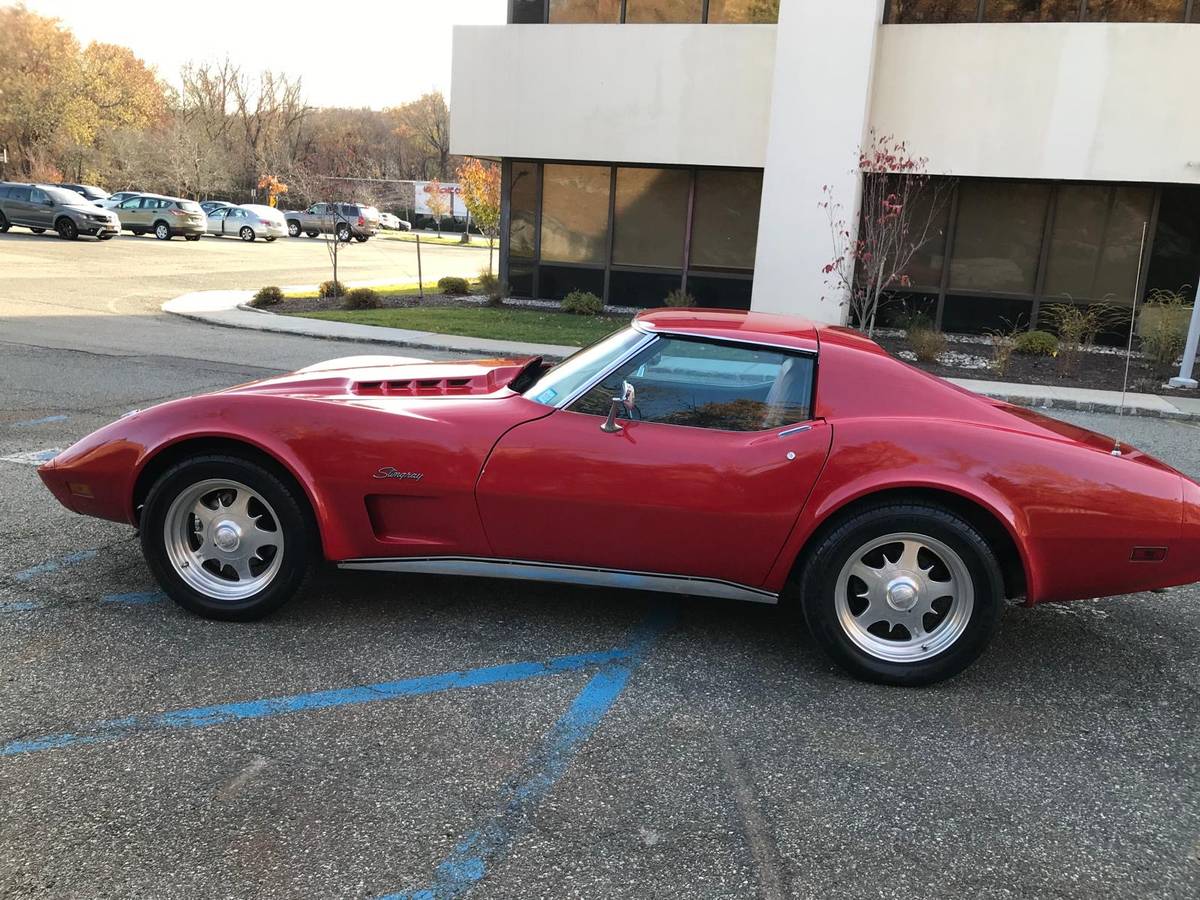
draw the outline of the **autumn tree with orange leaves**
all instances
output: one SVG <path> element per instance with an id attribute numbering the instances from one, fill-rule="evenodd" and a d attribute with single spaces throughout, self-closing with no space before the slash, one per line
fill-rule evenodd
<path id="1" fill-rule="evenodd" d="M 499 233 L 501 210 L 501 175 L 499 167 L 492 163 L 472 158 L 459 167 L 457 176 L 461 191 L 463 202 L 479 230 L 488 240 L 489 253 L 488 270 L 490 274 L 494 268 L 492 263 L 494 242 Z"/>

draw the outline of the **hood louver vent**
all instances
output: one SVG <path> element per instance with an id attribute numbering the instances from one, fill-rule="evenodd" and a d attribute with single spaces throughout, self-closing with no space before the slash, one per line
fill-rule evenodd
<path id="1" fill-rule="evenodd" d="M 378 396 L 422 396 L 482 393 L 489 389 L 485 379 L 461 378 L 449 379 L 414 379 L 379 381 L 362 381 L 354 384 L 352 389 L 357 395 Z"/>

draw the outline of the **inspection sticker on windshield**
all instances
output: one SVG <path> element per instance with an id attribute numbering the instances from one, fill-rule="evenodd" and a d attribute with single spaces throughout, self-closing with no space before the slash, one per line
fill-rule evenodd
<path id="1" fill-rule="evenodd" d="M 553 400 L 558 394 L 557 390 L 552 388 L 548 388 L 537 396 L 536 400 L 540 403 L 546 404 Z"/>

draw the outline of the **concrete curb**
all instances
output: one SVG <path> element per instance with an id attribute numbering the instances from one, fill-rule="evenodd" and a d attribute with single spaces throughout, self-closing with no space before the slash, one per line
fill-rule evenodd
<path id="1" fill-rule="evenodd" d="M 550 359 L 562 359 L 579 349 L 571 346 L 502 341 L 418 331 L 293 317 L 247 306 L 253 291 L 202 291 L 183 295 L 163 303 L 162 311 L 208 324 L 339 341 L 388 345 L 398 347 L 505 357 L 543 356 Z M 1185 422 L 1200 422 L 1200 399 L 1128 392 L 1122 408 L 1120 392 L 1089 389 L 1017 384 L 969 379 L 948 379 L 952 383 L 978 394 L 1022 406 L 1038 409 L 1112 413 Z M 315 285 L 285 287 L 285 291 L 314 290 Z M 354 282 L 353 287 L 378 285 L 388 282 Z"/>

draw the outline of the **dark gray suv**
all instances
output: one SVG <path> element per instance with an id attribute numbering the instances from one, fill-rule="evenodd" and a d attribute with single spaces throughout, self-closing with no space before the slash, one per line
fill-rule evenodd
<path id="1" fill-rule="evenodd" d="M 50 185 L 0 182 L 0 232 L 7 232 L 12 225 L 23 226 L 38 234 L 53 229 L 61 238 L 74 240 L 81 234 L 93 235 L 102 240 L 110 239 L 120 232 L 120 222 L 117 214 L 98 207 L 74 191 Z"/>

